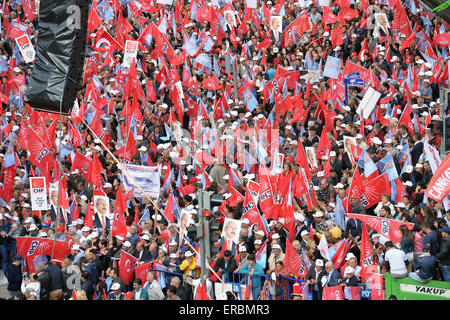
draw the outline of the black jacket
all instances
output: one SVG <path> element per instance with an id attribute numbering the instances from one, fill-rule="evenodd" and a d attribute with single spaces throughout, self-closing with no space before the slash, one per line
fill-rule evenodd
<path id="1" fill-rule="evenodd" d="M 47 272 L 48 272 L 50 282 L 50 286 L 49 288 L 50 292 L 56 290 L 62 289 L 64 292 L 66 289 L 66 283 L 64 279 L 64 275 L 60 267 L 56 266 L 58 265 L 49 264 L 45 270 Z"/>
<path id="2" fill-rule="evenodd" d="M 40 283 L 40 299 L 43 300 L 47 300 L 49 299 L 50 285 L 50 277 L 48 272 L 44 271 L 38 275 L 38 280 Z"/>
<path id="3" fill-rule="evenodd" d="M 442 239 L 440 247 L 440 250 L 438 254 L 436 254 L 436 258 L 439 259 L 441 264 L 446 266 L 450 265 L 450 237 L 447 237 Z"/>

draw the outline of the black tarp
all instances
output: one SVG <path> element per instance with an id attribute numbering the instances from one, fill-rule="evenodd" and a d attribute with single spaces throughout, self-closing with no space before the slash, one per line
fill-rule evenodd
<path id="1" fill-rule="evenodd" d="M 63 114 L 68 114 L 71 110 L 78 91 L 81 87 L 82 80 L 87 31 L 88 7 L 90 0 L 40 0 L 38 31 L 35 61 L 30 83 L 27 88 L 24 100 L 36 109 L 56 113 L 60 111 L 60 103 L 62 102 L 61 110 Z"/>

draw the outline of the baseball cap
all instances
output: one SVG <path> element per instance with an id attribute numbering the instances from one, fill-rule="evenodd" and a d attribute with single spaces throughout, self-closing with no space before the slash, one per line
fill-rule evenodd
<path id="1" fill-rule="evenodd" d="M 317 267 L 318 266 L 323 266 L 324 264 L 323 265 L 323 260 L 321 259 L 317 259 L 315 263 Z"/>
<path id="2" fill-rule="evenodd" d="M 446 226 L 443 228 L 442 228 L 438 230 L 442 233 L 443 232 L 450 234 L 450 227 Z"/>
<path id="3" fill-rule="evenodd" d="M 189 257 L 193 256 L 193 253 L 190 251 L 186 251 L 185 253 L 185 257 Z"/>
<path id="4" fill-rule="evenodd" d="M 247 251 L 245 246 L 239 246 L 239 253 L 242 252 L 246 252 Z"/>
<path id="5" fill-rule="evenodd" d="M 118 283 L 114 283 L 113 285 L 112 283 L 111 290 L 120 290 L 120 284 Z"/>
<path id="6" fill-rule="evenodd" d="M 345 274 L 354 273 L 354 269 L 350 266 L 348 266 L 345 268 L 345 272 L 344 272 Z"/>
<path id="7" fill-rule="evenodd" d="M 280 249 L 281 251 L 281 246 L 278 244 L 274 244 L 272 247 L 272 249 Z"/>

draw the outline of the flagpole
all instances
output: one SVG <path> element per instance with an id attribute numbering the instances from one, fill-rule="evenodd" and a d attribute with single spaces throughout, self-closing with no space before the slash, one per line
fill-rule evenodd
<path id="1" fill-rule="evenodd" d="M 119 167 L 132 181 L 138 188 L 150 201 L 154 206 L 156 210 L 160 212 L 165 217 L 164 213 L 161 209 L 153 200 L 147 193 L 137 182 L 134 178 L 117 158 L 101 140 L 100 140 L 102 147 L 110 154 L 114 161 L 116 161 Z M 99 139 L 97 135 L 90 127 L 85 121 L 82 117 L 81 120 L 91 132 L 95 139 Z M 209 264 L 207 264 L 207 268 L 221 281 L 224 286 L 225 284 L 219 276 Z M 185 243 L 192 249 L 193 253 L 194 251 L 199 256 L 199 252 L 188 242 Z M 235 292 L 231 292 L 236 299 L 237 299 L 237 296 L 233 293 Z M 176 232 L 180 233 L 180 231 L 176 229 L 175 228 Z"/>
<path id="2" fill-rule="evenodd" d="M 61 147 L 62 137 L 60 137 L 58 145 L 58 161 L 59 159 L 58 166 L 58 196 L 56 217 L 55 232 L 53 240 L 53 244 L 52 251 L 51 260 L 53 260 L 55 247 L 56 243 L 56 235 L 59 223 L 60 200 L 61 196 L 61 176 L 60 174 L 61 168 L 59 164 L 61 161 Z M 59 119 L 59 131 L 62 132 L 62 99 L 60 100 Z M 55 176 L 55 171 L 54 174 Z"/>

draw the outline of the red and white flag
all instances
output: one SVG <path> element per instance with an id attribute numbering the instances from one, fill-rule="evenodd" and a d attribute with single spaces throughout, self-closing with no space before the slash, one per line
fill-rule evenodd
<path id="1" fill-rule="evenodd" d="M 127 284 L 132 281 L 134 275 L 135 265 L 136 261 L 137 263 L 137 258 L 136 258 L 130 254 L 122 250 L 120 255 L 119 268 L 119 276 L 124 280 L 125 284 Z"/>
<path id="2" fill-rule="evenodd" d="M 440 203 L 450 192 L 450 153 L 439 166 L 431 179 L 426 192 L 426 196 Z"/>

